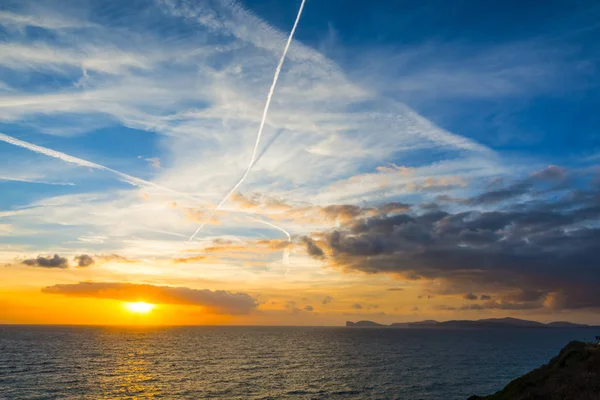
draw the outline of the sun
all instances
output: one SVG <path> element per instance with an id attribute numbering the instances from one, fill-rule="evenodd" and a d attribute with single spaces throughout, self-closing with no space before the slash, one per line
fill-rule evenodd
<path id="1" fill-rule="evenodd" d="M 126 303 L 125 306 L 127 310 L 133 313 L 143 314 L 147 314 L 148 313 L 154 309 L 155 305 L 143 302 L 129 302 L 131 303 Z"/>

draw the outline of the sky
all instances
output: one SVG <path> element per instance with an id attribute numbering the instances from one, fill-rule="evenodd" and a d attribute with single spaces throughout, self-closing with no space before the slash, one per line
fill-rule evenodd
<path id="1" fill-rule="evenodd" d="M 8 1 L 0 10 L 0 323 L 339 325 L 346 321 L 371 320 L 383 323 L 426 320 L 473 319 L 508 316 L 545 321 L 566 320 L 600 325 L 600 53 L 600 5 L 594 1 L 517 2 L 513 1 L 402 1 L 306 0 L 276 84 L 261 132 L 261 121 L 273 79 L 302 1 L 298 0 L 156 0 Z M 133 301 L 155 305 L 149 313 L 131 313 Z"/>

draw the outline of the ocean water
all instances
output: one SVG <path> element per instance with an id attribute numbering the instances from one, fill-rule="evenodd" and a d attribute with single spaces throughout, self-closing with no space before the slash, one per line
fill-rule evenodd
<path id="1" fill-rule="evenodd" d="M 244 327 L 171 327 L 167 328 L 0 326 L 0 399 L 137 399 L 152 398 L 195 399 L 211 398 L 234 399 L 464 399 L 473 394 L 489 394 L 505 386 L 509 381 L 546 362 L 571 340 L 592 340 L 597 332 L 591 329 L 567 329 L 547 330 L 525 329 L 465 330 L 411 330 L 372 328 Z"/>

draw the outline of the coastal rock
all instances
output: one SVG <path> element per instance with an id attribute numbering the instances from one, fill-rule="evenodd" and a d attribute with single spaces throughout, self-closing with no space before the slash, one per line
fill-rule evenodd
<path id="1" fill-rule="evenodd" d="M 600 345 L 575 341 L 570 343 L 555 357 L 546 365 L 542 366 L 511 382 L 502 390 L 493 395 L 485 396 L 472 396 L 468 400 L 567 400 L 600 400 Z"/>
<path id="2" fill-rule="evenodd" d="M 346 327 L 380 327 L 384 326 L 384 325 L 376 323 L 372 321 L 361 321 L 355 322 L 347 321 L 346 323 Z"/>

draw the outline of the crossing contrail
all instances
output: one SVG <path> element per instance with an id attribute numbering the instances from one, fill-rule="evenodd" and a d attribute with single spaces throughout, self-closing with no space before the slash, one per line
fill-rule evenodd
<path id="1" fill-rule="evenodd" d="M 132 176 L 102 165 L 76 157 L 51 149 L 20 140 L 10 136 L 0 133 L 0 141 L 2 141 L 34 152 L 40 154 L 55 158 L 63 161 L 69 163 L 84 167 L 110 172 L 117 175 L 121 180 L 135 186 L 147 186 L 156 188 L 176 195 L 181 197 L 185 197 L 196 202 L 202 201 L 201 200 L 186 193 L 184 193 Z"/>
<path id="2" fill-rule="evenodd" d="M 121 180 L 134 186 L 150 186 L 176 195 L 187 198 L 197 203 L 202 200 L 187 193 L 177 191 L 164 186 L 129 175 L 105 166 L 83 159 L 76 157 L 51 149 L 20 140 L 2 133 L 0 133 L 0 141 L 2 141 L 31 151 L 67 162 L 79 166 L 110 172 L 117 175 Z M 273 224 L 248 215 L 249 218 L 261 223 L 269 226 L 285 233 L 288 238 L 288 242 L 291 242 L 291 237 L 289 233 L 283 229 Z M 1 177 L 0 179 L 11 179 Z"/>
<path id="3" fill-rule="evenodd" d="M 276 69 L 270 89 L 268 93 L 257 135 L 252 157 L 248 166 L 244 174 L 233 187 L 210 213 L 205 220 L 190 237 L 189 241 L 193 240 L 197 234 L 206 224 L 212 217 L 222 206 L 247 177 L 256 161 L 257 152 L 268 112 L 277 81 L 287 53 L 291 43 L 302 13 L 306 0 L 302 0 L 301 4 L 299 9 L 293 26 Z"/>
<path id="4" fill-rule="evenodd" d="M 255 221 L 271 227 L 280 231 L 284 233 L 287 237 L 288 245 L 283 249 L 282 263 L 286 265 L 290 265 L 290 253 L 289 246 L 292 241 L 290 233 L 286 230 L 274 224 L 264 220 L 254 217 L 248 216 L 248 218 Z M 287 269 L 286 272 L 287 274 Z"/>

